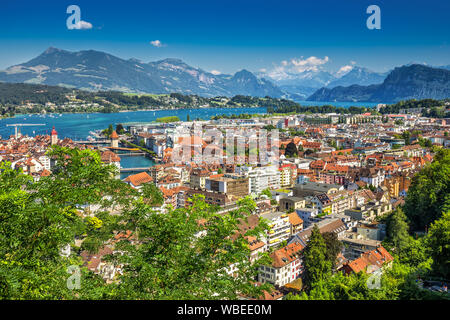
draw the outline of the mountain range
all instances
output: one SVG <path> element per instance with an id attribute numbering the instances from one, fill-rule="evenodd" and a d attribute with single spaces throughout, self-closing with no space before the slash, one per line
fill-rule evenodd
<path id="1" fill-rule="evenodd" d="M 416 64 L 398 67 L 391 71 L 382 83 L 365 86 L 357 85 L 353 85 L 345 87 L 341 86 L 333 88 L 321 88 L 308 98 L 309 101 L 346 101 L 387 102 L 396 102 L 400 100 L 433 98 L 434 99 L 444 99 L 450 97 L 450 71 L 445 69 L 429 67 L 424 65 Z"/>
<path id="2" fill-rule="evenodd" d="M 175 92 L 205 96 L 231 96 L 240 94 L 255 96 L 265 96 L 280 97 L 284 93 L 276 86 L 264 79 L 259 79 L 250 72 L 243 70 L 233 75 L 216 75 L 190 66 L 178 59 L 168 59 L 147 63 L 134 59 L 125 60 L 106 53 L 92 50 L 75 52 L 71 52 L 51 47 L 37 57 L 25 63 L 13 66 L 0 73 L 0 81 L 9 82 L 19 82 L 62 86 L 87 90 L 112 90 L 126 92 L 162 94 Z"/>
<path id="3" fill-rule="evenodd" d="M 324 87 L 329 88 L 333 88 L 339 86 L 349 86 L 355 84 L 364 85 L 379 84 L 383 82 L 388 73 L 378 73 L 363 67 L 353 66 L 347 72 L 339 73 L 333 73 L 322 70 L 311 70 L 294 74 L 286 73 L 282 79 L 278 79 L 270 74 L 259 73 L 258 76 L 267 78 L 272 81 L 277 85 L 292 98 L 301 97 L 303 101 L 319 89 Z"/>
<path id="4" fill-rule="evenodd" d="M 287 74 L 282 80 L 265 73 L 253 73 L 244 69 L 232 75 L 222 74 L 215 74 L 190 66 L 181 60 L 172 58 L 151 62 L 145 62 L 135 59 L 122 59 L 107 53 L 91 50 L 72 52 L 51 47 L 31 61 L 10 67 L 0 73 L 0 82 L 41 84 L 95 91 L 100 90 L 111 90 L 124 92 L 162 94 L 177 92 L 184 94 L 193 94 L 206 97 L 243 95 L 261 97 L 287 98 L 298 101 L 302 100 L 325 101 L 376 101 L 391 102 L 408 98 L 449 98 L 449 84 L 446 76 L 449 66 L 443 66 L 438 69 L 416 64 L 404 66 L 387 73 L 378 73 L 359 66 L 353 66 L 345 73 L 331 73 L 323 70 L 309 71 L 297 74 Z"/>

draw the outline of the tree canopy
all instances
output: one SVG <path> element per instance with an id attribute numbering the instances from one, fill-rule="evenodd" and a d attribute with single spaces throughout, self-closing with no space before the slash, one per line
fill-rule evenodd
<path id="1" fill-rule="evenodd" d="M 411 221 L 413 230 L 423 230 L 442 215 L 442 213 L 450 210 L 450 149 L 440 149 L 436 154 L 432 163 L 428 165 L 415 175 L 409 188 L 405 204 L 405 213 Z"/>
<path id="2" fill-rule="evenodd" d="M 163 215 L 155 210 L 164 200 L 158 188 L 152 184 L 146 185 L 139 191 L 114 178 L 117 169 L 113 166 L 103 164 L 98 151 L 73 149 L 54 146 L 48 154 L 56 164 L 50 176 L 34 181 L 19 171 L 11 169 L 11 163 L 1 163 L 0 171 L 0 298 L 5 299 L 234 299 L 240 294 L 261 296 L 263 289 L 270 290 L 270 285 L 254 286 L 253 280 L 260 262 L 267 262 L 267 253 L 253 264 L 249 262 L 249 245 L 246 237 L 251 235 L 259 237 L 268 225 L 262 222 L 254 229 L 242 234 L 238 226 L 254 211 L 256 204 L 249 198 L 241 199 L 238 209 L 226 215 L 218 215 L 215 208 L 206 204 L 203 199 L 195 197 L 192 207 L 176 209 L 170 208 Z M 118 274 L 111 283 L 90 271 L 80 255 L 81 252 L 95 253 L 106 245 L 112 245 L 113 253 L 101 259 L 115 266 L 122 266 L 122 274 Z M 74 274 L 79 274 L 80 287 L 70 288 L 67 283 Z M 237 277 L 230 276 L 225 270 L 234 264 L 239 271 Z M 128 238 L 116 238 L 117 234 L 130 234 Z M 69 246 L 71 250 L 63 252 Z"/>

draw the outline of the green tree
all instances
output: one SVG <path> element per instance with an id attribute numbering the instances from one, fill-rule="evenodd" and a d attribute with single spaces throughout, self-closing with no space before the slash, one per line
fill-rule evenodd
<path id="1" fill-rule="evenodd" d="M 339 254 L 340 253 L 343 247 L 342 243 L 338 240 L 337 234 L 333 232 L 326 232 L 321 235 L 324 239 L 326 246 L 326 260 L 330 262 L 332 266 L 333 270 L 336 266 L 338 253 Z"/>
<path id="2" fill-rule="evenodd" d="M 387 221 L 387 235 L 390 241 L 393 245 L 395 247 L 399 250 L 405 248 L 408 242 L 409 236 L 409 226 L 407 222 L 407 218 L 402 209 L 398 208 L 390 215 Z"/>
<path id="3" fill-rule="evenodd" d="M 291 143 L 287 144 L 285 151 L 285 156 L 288 157 L 297 157 L 298 153 L 298 151 L 296 146 L 293 142 L 289 142 Z"/>
<path id="4" fill-rule="evenodd" d="M 152 207 L 158 207 L 164 204 L 164 198 L 162 193 L 160 189 L 153 183 L 148 183 L 143 185 L 141 192 L 143 199 L 145 203 L 146 204 Z"/>
<path id="5" fill-rule="evenodd" d="M 163 203 L 162 194 L 154 184 L 145 185 L 139 192 L 115 178 L 116 172 L 115 166 L 103 165 L 98 151 L 73 149 L 56 146 L 47 153 L 56 163 L 51 175 L 36 182 L 20 172 L 12 169 L 10 163 L 1 164 L 0 175 L 0 298 L 7 299 L 175 299 L 209 299 L 236 298 L 238 294 L 261 296 L 263 290 L 271 289 L 269 285 L 255 287 L 253 283 L 260 263 L 270 263 L 267 254 L 262 254 L 261 259 L 254 263 L 249 262 L 250 249 L 246 236 L 259 236 L 265 233 L 267 226 L 264 222 L 243 234 L 239 233 L 239 225 L 256 209 L 256 204 L 249 198 L 240 199 L 238 209 L 226 215 L 216 214 L 216 208 L 208 205 L 202 199 L 195 197 L 193 207 L 168 210 L 167 214 L 156 214 L 153 209 Z M 132 238 L 123 239 L 114 247 L 119 253 L 101 258 L 112 263 L 123 264 L 124 273 L 119 282 L 109 284 L 83 266 L 83 262 L 78 254 L 82 249 L 94 253 L 106 243 L 110 243 L 118 232 L 131 232 Z M 67 287 L 68 266 L 80 267 L 82 288 L 71 290 Z M 227 274 L 226 269 L 233 263 L 238 265 L 239 274 L 235 277 Z M 68 257 L 61 255 L 61 248 L 71 245 L 71 253 Z M 74 239 L 82 240 L 81 247 Z"/>
<path id="6" fill-rule="evenodd" d="M 102 166 L 99 153 L 91 150 L 72 150 L 55 146 L 48 155 L 56 161 L 56 165 L 51 176 L 41 178 L 38 182 L 34 182 L 20 172 L 11 169 L 9 163 L 2 164 L 0 172 L 0 220 L 2 224 L 0 231 L 0 293 L 3 299 L 49 299 L 104 298 L 104 281 L 83 267 L 81 258 L 77 255 L 74 240 L 78 237 L 92 237 L 105 236 L 107 230 L 94 235 L 89 220 L 80 217 L 82 210 L 80 206 L 87 203 L 102 206 L 103 198 L 109 194 L 113 200 L 117 192 L 122 194 L 120 186 L 114 183 L 114 169 L 110 166 Z M 69 290 L 66 284 L 69 275 L 67 270 L 68 266 L 79 266 L 84 285 L 80 290 Z M 61 255 L 61 249 L 68 245 L 72 246 L 72 254 L 67 257 Z M 102 212 L 96 215 L 97 222 L 102 223 Z M 105 238 L 111 238 L 109 233 Z M 104 187 L 105 183 L 111 187 Z"/>
<path id="7" fill-rule="evenodd" d="M 117 124 L 116 127 L 116 132 L 119 134 L 124 134 L 125 132 L 125 130 L 122 124 Z"/>
<path id="8" fill-rule="evenodd" d="M 401 136 L 402 138 L 403 140 L 404 138 L 405 145 L 410 145 L 411 137 L 411 132 L 409 131 L 404 131 Z"/>
<path id="9" fill-rule="evenodd" d="M 431 249 L 431 255 L 433 259 L 433 270 L 438 274 L 449 280 L 450 275 L 450 211 L 448 211 L 443 214 L 441 218 L 432 223 L 426 240 L 428 245 Z"/>
<path id="10" fill-rule="evenodd" d="M 427 227 L 434 221 L 440 218 L 442 214 L 450 209 L 450 150 L 446 149 L 439 149 L 435 155 L 433 162 L 418 172 L 414 177 L 408 191 L 408 195 L 405 201 L 404 211 L 411 222 L 411 227 L 415 230 L 423 230 Z"/>
<path id="11" fill-rule="evenodd" d="M 432 143 L 430 139 L 425 139 L 421 137 L 418 138 L 419 144 L 420 146 L 424 148 L 430 148 L 432 147 Z"/>
<path id="12" fill-rule="evenodd" d="M 331 262 L 327 260 L 327 249 L 325 241 L 319 230 L 318 226 L 315 224 L 312 230 L 311 235 L 308 242 L 304 252 L 303 260 L 305 268 L 305 284 L 310 288 L 312 288 L 314 284 L 328 277 L 331 273 L 332 266 Z"/>
<path id="13" fill-rule="evenodd" d="M 370 289 L 367 284 L 370 276 L 362 272 L 355 274 L 345 275 L 340 272 L 338 272 L 313 284 L 312 288 L 308 292 L 304 292 L 300 295 L 295 296 L 291 295 L 286 299 L 291 300 L 374 300 L 395 299 L 397 296 L 397 290 L 388 285 L 385 281 L 381 281 L 382 283 L 379 289 Z"/>
<path id="14" fill-rule="evenodd" d="M 250 198 L 245 198 L 239 201 L 239 208 L 227 215 L 216 214 L 215 208 L 206 204 L 201 196 L 195 196 L 191 207 L 172 210 L 163 215 L 151 213 L 151 208 L 139 199 L 134 209 L 123 213 L 121 223 L 123 230 L 131 230 L 141 245 L 135 246 L 125 239 L 116 246 L 123 254 L 114 255 L 115 262 L 124 264 L 124 275 L 120 277 L 120 282 L 113 290 L 115 298 L 124 299 L 236 299 L 238 293 L 260 296 L 263 288 L 268 290 L 269 286 L 255 287 L 253 282 L 260 262 L 253 264 L 249 262 L 250 249 L 245 236 L 262 234 L 268 225 L 262 224 L 243 235 L 237 234 L 239 223 L 253 212 L 256 206 Z M 227 274 L 226 270 L 231 264 L 235 264 L 239 270 L 236 277 Z M 266 253 L 261 261 L 269 263 Z"/>
<path id="15" fill-rule="evenodd" d="M 272 194 L 270 190 L 271 189 L 266 188 L 268 189 L 264 189 L 261 193 L 261 195 L 265 195 L 269 198 L 267 199 L 272 199 Z"/>

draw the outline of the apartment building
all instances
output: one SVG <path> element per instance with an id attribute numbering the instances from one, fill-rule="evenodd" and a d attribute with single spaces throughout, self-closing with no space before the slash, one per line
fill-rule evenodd
<path id="1" fill-rule="evenodd" d="M 272 190 L 281 188 L 281 175 L 275 166 L 266 166 L 264 167 L 255 167 L 248 171 L 249 183 L 249 189 L 250 193 L 258 195 L 265 189 L 272 189 Z"/>
<path id="2" fill-rule="evenodd" d="M 319 214 L 319 209 L 317 208 L 299 208 L 301 209 L 296 209 L 296 213 L 303 221 L 303 227 L 306 228 L 310 226 L 313 222 L 316 222 L 316 218 Z"/>
<path id="3" fill-rule="evenodd" d="M 260 216 L 268 221 L 269 227 L 270 228 L 266 233 L 266 241 L 269 248 L 279 245 L 283 241 L 287 240 L 290 236 L 291 228 L 288 215 L 283 212 L 275 212 L 271 213 L 267 213 Z"/>
<path id="4" fill-rule="evenodd" d="M 371 221 L 377 217 L 388 213 L 392 211 L 392 203 L 385 203 L 378 201 L 371 201 L 361 207 L 357 207 L 353 209 L 344 210 L 344 214 L 350 216 L 352 219 L 360 221 L 360 220 Z"/>
<path id="5" fill-rule="evenodd" d="M 279 168 L 280 174 L 280 183 L 281 187 L 291 187 L 295 181 L 297 176 L 297 169 L 295 165 L 293 164 L 284 164 Z"/>
<path id="6" fill-rule="evenodd" d="M 238 197 L 243 197 L 249 194 L 249 178 L 244 176 L 232 174 L 225 174 L 223 175 L 218 175 L 209 177 L 205 179 L 205 189 L 211 191 L 224 193 Z"/>
<path id="7" fill-rule="evenodd" d="M 297 242 L 295 242 L 275 251 L 271 254 L 272 262 L 272 266 L 262 266 L 259 268 L 258 281 L 265 284 L 267 282 L 279 287 L 283 286 L 295 280 L 300 277 L 304 270 L 302 257 L 302 253 L 304 246 Z"/>
<path id="8" fill-rule="evenodd" d="M 210 176 L 210 172 L 206 170 L 200 169 L 196 169 L 191 172 L 189 183 L 191 188 L 201 189 L 205 189 L 206 185 L 206 179 Z"/>
<path id="9" fill-rule="evenodd" d="M 192 202 L 188 200 L 190 199 L 195 195 L 203 195 L 205 198 L 205 202 L 211 205 L 215 205 L 223 207 L 231 203 L 232 201 L 230 196 L 226 194 L 222 193 L 196 189 L 190 189 L 186 191 L 185 202 L 185 207 L 192 205 Z"/>
<path id="10" fill-rule="evenodd" d="M 345 210 L 351 209 L 352 208 L 356 206 L 355 203 L 354 197 L 351 195 L 349 191 L 345 190 L 333 194 L 329 194 L 328 197 L 330 199 L 331 203 L 331 213 L 334 214 L 344 214 Z"/>

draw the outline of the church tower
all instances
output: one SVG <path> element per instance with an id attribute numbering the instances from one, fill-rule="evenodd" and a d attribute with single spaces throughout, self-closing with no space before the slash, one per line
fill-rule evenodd
<path id="1" fill-rule="evenodd" d="M 51 132 L 51 145 L 56 145 L 58 142 L 58 137 L 57 130 L 56 132 L 54 125 L 53 128 Z"/>
<path id="2" fill-rule="evenodd" d="M 118 145 L 119 139 L 118 135 L 116 131 L 113 131 L 111 135 L 111 148 L 118 148 Z"/>

